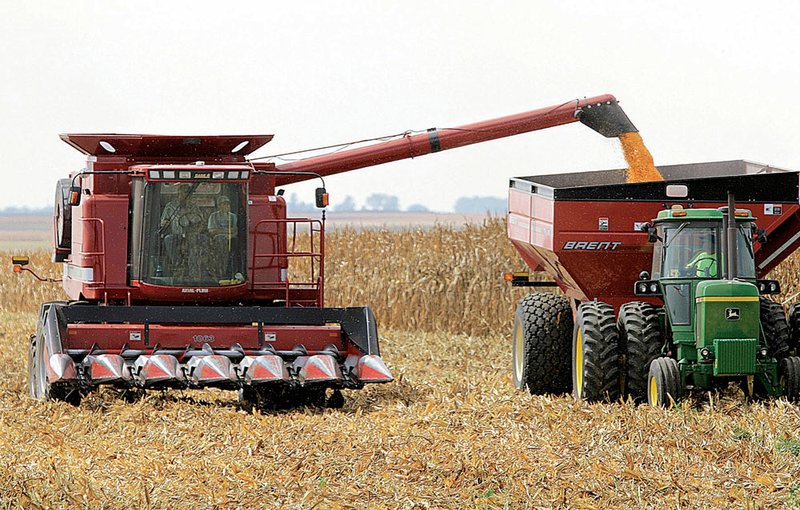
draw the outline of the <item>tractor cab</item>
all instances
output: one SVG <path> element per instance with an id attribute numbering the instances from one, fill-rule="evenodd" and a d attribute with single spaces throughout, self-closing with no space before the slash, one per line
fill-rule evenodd
<path id="1" fill-rule="evenodd" d="M 680 326 L 688 326 L 686 335 L 693 334 L 691 324 L 698 283 L 708 280 L 719 280 L 725 277 L 725 244 L 724 213 L 718 209 L 670 210 L 660 211 L 650 234 L 654 242 L 651 280 L 660 282 L 660 286 L 647 285 L 646 293 L 636 292 L 642 294 L 661 292 L 672 326 L 679 326 L 676 332 L 680 333 Z M 752 233 L 754 229 L 754 219 L 749 210 L 736 210 L 736 250 L 735 279 L 754 284 L 756 280 Z"/>

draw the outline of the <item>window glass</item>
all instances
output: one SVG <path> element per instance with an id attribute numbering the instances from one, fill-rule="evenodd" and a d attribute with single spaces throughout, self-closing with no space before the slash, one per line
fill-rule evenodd
<path id="1" fill-rule="evenodd" d="M 719 274 L 718 251 L 718 228 L 710 226 L 690 226 L 688 222 L 677 226 L 664 229 L 664 259 L 662 271 L 662 278 L 717 278 Z"/>
<path id="2" fill-rule="evenodd" d="M 218 286 L 242 283 L 245 279 L 246 213 L 244 184 L 240 183 L 179 183 L 149 182 L 144 189 L 144 202 L 141 263 L 141 279 L 146 283 L 171 286 Z"/>
<path id="3" fill-rule="evenodd" d="M 690 323 L 690 308 L 691 304 L 690 297 L 690 283 L 683 284 L 667 284 L 663 285 L 664 293 L 664 299 L 670 318 L 672 324 L 679 325 L 686 325 Z"/>

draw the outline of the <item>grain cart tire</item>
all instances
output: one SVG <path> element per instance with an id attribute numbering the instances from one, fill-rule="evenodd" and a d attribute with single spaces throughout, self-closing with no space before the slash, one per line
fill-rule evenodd
<path id="1" fill-rule="evenodd" d="M 515 317 L 512 350 L 512 369 L 514 386 L 518 389 L 528 389 L 532 394 L 563 393 L 569 390 L 570 375 L 569 352 L 573 328 L 572 312 L 568 300 L 564 297 L 553 293 L 543 292 L 528 295 L 521 299 L 517 306 Z"/>
<path id="2" fill-rule="evenodd" d="M 630 302 L 622 306 L 619 314 L 618 325 L 620 337 L 620 349 L 625 357 L 624 371 L 622 375 L 624 392 L 636 402 L 643 402 L 647 397 L 649 368 L 652 361 L 662 355 L 663 342 L 657 308 L 651 304 L 642 302 Z"/>
<path id="3" fill-rule="evenodd" d="M 785 312 L 781 304 L 771 300 L 761 297 L 760 300 L 760 318 L 765 337 L 767 344 L 768 355 L 777 359 L 779 362 L 789 354 L 790 347 L 789 343 L 791 339 L 789 327 L 786 318 Z"/>
<path id="4" fill-rule="evenodd" d="M 47 401 L 52 400 L 63 401 L 75 406 L 79 406 L 81 399 L 81 395 L 79 391 L 75 389 L 58 386 L 54 386 L 48 381 L 46 364 L 44 360 L 44 337 L 40 334 L 35 334 L 30 336 L 29 349 L 29 372 L 28 376 L 29 394 L 30 397 L 38 400 Z"/>
<path id="5" fill-rule="evenodd" d="M 791 402 L 796 402 L 800 401 L 800 357 L 790 356 L 781 360 L 779 367 L 780 380 L 783 387 L 785 398 Z"/>
<path id="6" fill-rule="evenodd" d="M 648 382 L 647 401 L 650 406 L 666 408 L 670 407 L 675 403 L 679 401 L 681 397 L 681 381 L 679 367 L 677 363 L 673 358 L 665 357 L 659 357 L 651 362 L 648 374 Z"/>
<path id="7" fill-rule="evenodd" d="M 619 337 L 613 307 L 605 303 L 595 301 L 581 304 L 578 309 L 573 335 L 572 350 L 573 395 L 576 400 L 597 401 L 606 399 L 612 401 L 618 398 L 620 386 L 619 369 Z"/>
<path id="8" fill-rule="evenodd" d="M 788 316 L 788 322 L 790 329 L 791 335 L 790 348 L 796 352 L 800 341 L 800 303 L 795 303 L 790 308 Z"/>

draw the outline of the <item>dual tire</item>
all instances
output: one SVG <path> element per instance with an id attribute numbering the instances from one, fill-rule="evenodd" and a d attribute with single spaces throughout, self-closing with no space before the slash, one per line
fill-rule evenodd
<path id="1" fill-rule="evenodd" d="M 575 325 L 572 344 L 572 369 L 573 395 L 576 400 L 584 400 L 592 402 L 604 400 L 613 401 L 619 397 L 620 383 L 620 366 L 619 337 L 613 307 L 605 303 L 595 301 L 579 304 Z"/>
<path id="2" fill-rule="evenodd" d="M 656 307 L 649 304 L 636 302 L 623 305 L 618 323 L 611 305 L 597 301 L 580 304 L 573 324 L 571 309 L 565 297 L 550 293 L 536 293 L 525 297 L 518 303 L 515 319 L 512 352 L 513 379 L 516 389 L 527 389 L 533 394 L 563 393 L 572 388 L 572 394 L 577 400 L 596 401 L 613 401 L 626 392 L 637 401 L 647 400 L 648 370 L 651 362 L 661 355 L 662 340 Z M 568 357 L 571 352 L 571 365 Z"/>

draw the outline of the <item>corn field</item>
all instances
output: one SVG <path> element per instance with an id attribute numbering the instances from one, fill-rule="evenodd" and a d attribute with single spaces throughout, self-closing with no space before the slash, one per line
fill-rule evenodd
<path id="1" fill-rule="evenodd" d="M 234 393 L 214 390 L 149 392 L 144 398 L 128 404 L 111 388 L 91 395 L 77 408 L 61 402 L 40 403 L 27 398 L 27 336 L 33 331 L 39 302 L 62 297 L 58 286 L 35 283 L 28 275 L 0 274 L 0 508 L 220 508 L 782 508 L 800 506 L 800 407 L 779 400 L 750 403 L 734 388 L 718 393 L 696 394 L 669 411 L 636 406 L 630 402 L 578 404 L 567 396 L 533 396 L 512 390 L 510 370 L 510 324 L 515 302 L 524 292 L 508 288 L 499 273 L 524 268 L 505 237 L 504 221 L 490 218 L 481 224 L 395 231 L 346 229 L 329 234 L 327 249 L 327 305 L 372 305 L 380 324 L 383 355 L 397 381 L 347 394 L 344 409 L 301 408 L 281 411 L 251 410 L 239 404 Z M 771 275 L 784 284 L 784 300 L 800 290 L 798 259 L 793 257 Z M 48 253 L 32 253 L 32 266 L 44 276 L 60 276 Z"/>

